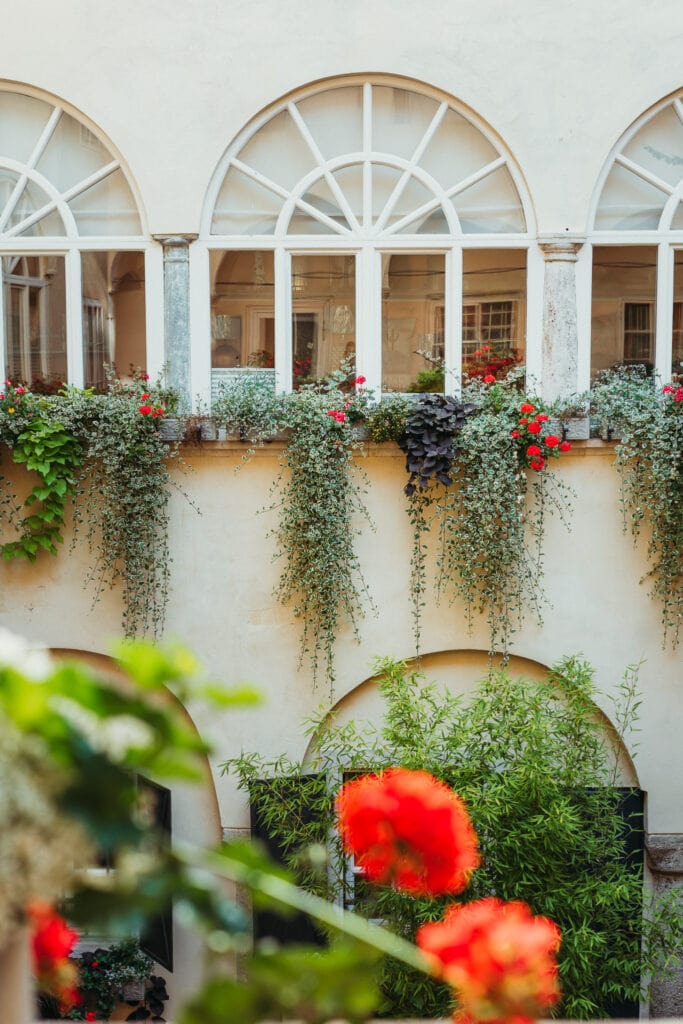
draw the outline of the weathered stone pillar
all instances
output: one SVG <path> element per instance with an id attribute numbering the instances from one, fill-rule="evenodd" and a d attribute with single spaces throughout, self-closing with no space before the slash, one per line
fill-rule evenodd
<path id="1" fill-rule="evenodd" d="M 6 946 L 0 949 L 0 989 L 3 1009 L 2 1016 L 3 1024 L 30 1024 L 34 1017 L 34 1002 L 33 985 L 30 969 L 28 930 L 24 927 L 17 930 Z"/>
<path id="2" fill-rule="evenodd" d="M 575 394 L 578 389 L 577 369 L 578 365 L 578 342 L 576 288 L 576 267 L 577 255 L 585 240 L 564 236 L 541 236 L 539 243 L 545 262 L 543 306 L 542 378 L 544 399 L 549 401 Z"/>
<path id="3" fill-rule="evenodd" d="M 164 275 L 164 340 L 165 362 L 168 384 L 179 392 L 181 404 L 189 408 L 191 404 L 190 365 L 191 359 L 189 305 L 189 245 L 198 236 L 194 235 L 154 235 L 155 239 L 163 245 Z"/>
<path id="4" fill-rule="evenodd" d="M 651 870 L 655 892 L 664 893 L 674 888 L 683 889 L 683 834 L 652 834 L 647 836 L 646 845 L 648 864 Z M 683 962 L 676 973 L 667 978 L 653 981 L 650 1005 L 650 1017 L 655 1018 L 680 1016 L 683 1009 Z"/>

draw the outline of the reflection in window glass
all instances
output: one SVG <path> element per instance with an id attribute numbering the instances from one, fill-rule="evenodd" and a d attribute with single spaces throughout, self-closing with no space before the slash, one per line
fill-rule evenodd
<path id="1" fill-rule="evenodd" d="M 274 257 L 272 252 L 252 251 L 215 251 L 210 254 L 211 292 L 211 361 L 213 381 L 234 373 L 237 368 L 274 369 Z"/>
<path id="2" fill-rule="evenodd" d="M 338 369 L 345 359 L 353 359 L 355 355 L 355 259 L 352 255 L 312 254 L 292 256 L 292 384 L 295 389 L 303 384 L 323 378 Z"/>
<path id="3" fill-rule="evenodd" d="M 441 254 L 383 254 L 382 260 L 382 389 L 397 392 L 444 392 L 444 313 L 445 291 L 445 257 Z"/>
<path id="4" fill-rule="evenodd" d="M 600 371 L 623 365 L 642 365 L 651 373 L 654 367 L 657 259 L 655 246 L 596 246 L 593 253 L 591 372 L 593 377 Z"/>
<path id="5" fill-rule="evenodd" d="M 84 373 L 85 386 L 101 390 L 106 388 L 106 367 L 112 366 L 121 380 L 146 370 L 145 272 L 143 252 L 102 252 L 82 253 L 82 298 Z"/>
<path id="6" fill-rule="evenodd" d="M 674 256 L 674 293 L 673 316 L 672 347 L 672 374 L 683 375 L 683 251 L 676 250 Z"/>
<path id="7" fill-rule="evenodd" d="M 3 292 L 5 317 L 5 362 L 7 377 L 15 383 L 21 383 L 41 392 L 57 390 L 67 378 L 65 276 L 65 262 L 62 256 L 23 256 L 17 255 L 2 255 Z"/>
<path id="8" fill-rule="evenodd" d="M 526 286 L 526 251 L 507 250 L 465 250 L 463 254 L 463 292 L 462 327 L 463 375 L 476 378 L 491 375 L 501 378 L 514 367 L 523 364 L 525 360 Z"/>

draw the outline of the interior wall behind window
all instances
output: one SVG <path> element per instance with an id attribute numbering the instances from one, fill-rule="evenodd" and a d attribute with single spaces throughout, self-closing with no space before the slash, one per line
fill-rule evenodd
<path id="1" fill-rule="evenodd" d="M 649 373 L 654 370 L 657 273 L 657 251 L 655 246 L 596 246 L 593 251 L 591 355 L 591 376 L 608 369 L 626 365 L 643 365 Z"/>
<path id="2" fill-rule="evenodd" d="M 17 254 L 2 255 L 5 364 L 7 377 L 15 384 L 22 384 L 42 393 L 57 390 L 67 379 L 66 315 L 65 262 L 63 255 L 24 256 Z"/>
<path id="3" fill-rule="evenodd" d="M 82 289 L 83 345 L 85 386 L 103 390 L 107 384 L 106 367 L 112 367 L 120 379 L 128 379 L 137 373 L 146 371 L 146 329 L 144 252 L 82 252 Z"/>

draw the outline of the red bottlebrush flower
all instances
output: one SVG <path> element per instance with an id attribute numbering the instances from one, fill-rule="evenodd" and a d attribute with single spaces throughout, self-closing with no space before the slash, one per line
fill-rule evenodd
<path id="1" fill-rule="evenodd" d="M 487 384 L 493 383 L 496 381 L 496 377 L 492 374 L 488 374 L 483 377 L 483 382 Z"/>
<path id="2" fill-rule="evenodd" d="M 565 440 L 559 444 L 559 450 L 562 452 L 566 452 L 570 451 L 572 446 L 571 443 Z"/>
<path id="3" fill-rule="evenodd" d="M 442 921 L 422 926 L 415 937 L 418 947 L 435 959 L 435 974 L 453 986 L 465 1015 L 483 1024 L 491 1022 L 529 1021 L 557 1002 L 560 995 L 556 954 L 561 942 L 561 932 L 554 922 L 544 917 L 534 917 L 526 904 L 517 901 L 505 903 L 494 896 L 463 905 L 450 905 Z"/>
<path id="4" fill-rule="evenodd" d="M 523 413 L 533 413 L 535 408 L 531 403 L 525 402 L 520 407 L 520 411 Z"/>
<path id="5" fill-rule="evenodd" d="M 147 405 L 140 405 L 139 410 L 140 414 L 146 416 L 152 414 L 153 410 L 151 406 Z"/>
<path id="6" fill-rule="evenodd" d="M 355 856 L 356 862 L 370 881 L 393 886 L 414 895 L 435 895 L 460 892 L 468 885 L 471 874 L 478 866 L 477 838 L 462 800 L 449 787 L 426 772 L 392 768 L 379 775 L 368 775 L 345 783 L 337 798 L 338 827 L 347 851 Z"/>
<path id="7" fill-rule="evenodd" d="M 537 421 L 533 421 L 529 423 L 527 428 L 530 433 L 535 434 L 539 434 L 542 428 L 540 423 L 536 422 Z"/>
<path id="8" fill-rule="evenodd" d="M 538 445 L 532 444 L 527 447 L 526 454 L 529 456 L 541 456 L 541 450 Z"/>
<path id="9" fill-rule="evenodd" d="M 543 440 L 547 447 L 552 448 L 557 447 L 560 443 L 560 438 L 554 435 L 550 434 Z"/>
<path id="10" fill-rule="evenodd" d="M 520 431 L 515 429 L 511 431 L 511 437 L 516 439 L 520 437 Z"/>
<path id="11" fill-rule="evenodd" d="M 539 457 L 531 460 L 530 467 L 535 470 L 539 471 L 543 469 L 545 465 L 545 461 L 543 457 Z"/>

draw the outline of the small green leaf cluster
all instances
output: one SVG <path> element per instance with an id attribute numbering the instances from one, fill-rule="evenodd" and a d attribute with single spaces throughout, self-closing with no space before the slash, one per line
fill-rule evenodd
<path id="1" fill-rule="evenodd" d="M 141 950 L 136 940 L 128 939 L 105 948 L 98 948 L 93 951 L 82 954 L 78 961 L 79 969 L 79 988 L 87 994 L 88 1002 L 101 1020 L 108 1020 L 121 994 L 121 989 L 128 984 L 138 981 L 146 981 L 151 978 L 154 965 L 153 960 Z M 77 1008 L 71 1015 L 73 1019 L 84 1019 L 81 1009 Z"/>
<path id="2" fill-rule="evenodd" d="M 560 969 L 563 999 L 556 1012 L 567 1018 L 589 1019 L 605 1015 L 612 999 L 638 999 L 642 978 L 661 969 L 672 954 L 682 953 L 683 909 L 673 895 L 646 903 L 646 919 L 643 923 L 643 869 L 626 856 L 628 832 L 618 808 L 614 741 L 605 734 L 595 710 L 592 669 L 580 658 L 565 658 L 540 682 L 514 678 L 506 671 L 491 671 L 469 700 L 445 692 L 426 682 L 423 674 L 388 659 L 376 664 L 385 704 L 384 723 L 377 728 L 365 722 L 338 724 L 326 714 L 309 724 L 315 740 L 313 757 L 303 765 L 281 759 L 271 763 L 251 754 L 226 762 L 222 769 L 236 773 L 241 787 L 249 791 L 262 819 L 268 821 L 277 844 L 287 850 L 287 862 L 297 872 L 305 844 L 327 833 L 332 837 L 328 873 L 314 883 L 331 898 L 352 900 L 356 911 L 371 919 L 381 918 L 388 929 L 411 940 L 420 924 L 442 917 L 445 900 L 415 899 L 390 888 L 349 885 L 349 866 L 334 830 L 333 796 L 346 773 L 379 771 L 392 765 L 424 770 L 447 782 L 465 800 L 479 838 L 483 862 L 461 899 L 468 901 L 491 895 L 527 901 L 534 913 L 552 917 L 563 930 Z M 445 1016 L 451 1008 L 448 991 L 395 958 L 383 965 L 384 1012 L 391 1017 Z M 626 671 L 621 690 L 622 707 L 612 715 L 623 735 L 635 725 L 637 667 Z M 306 809 L 289 815 L 280 798 L 284 785 L 293 793 L 299 780 Z M 257 780 L 284 774 L 288 781 L 257 785 Z M 298 875 L 309 885 L 311 881 L 305 870 Z"/>
<path id="3" fill-rule="evenodd" d="M 651 377 L 632 369 L 605 374 L 594 386 L 592 394 L 594 412 L 602 424 L 621 423 L 621 437 L 616 446 L 616 464 L 621 477 L 625 528 L 629 522 L 634 539 L 639 535 L 644 524 L 649 524 L 647 547 L 650 570 L 645 578 L 650 582 L 652 596 L 661 603 L 663 636 L 676 646 L 679 640 L 683 621 L 683 387 L 678 382 L 659 390 Z"/>

